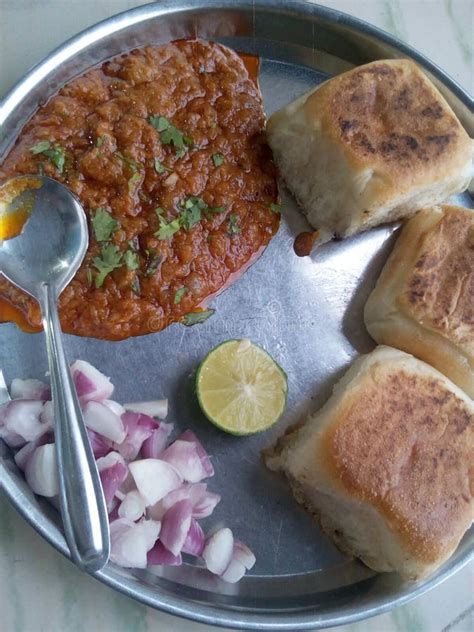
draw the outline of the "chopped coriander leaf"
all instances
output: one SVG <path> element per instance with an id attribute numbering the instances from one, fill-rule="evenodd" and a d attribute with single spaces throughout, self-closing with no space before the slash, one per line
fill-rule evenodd
<path id="1" fill-rule="evenodd" d="M 224 156 L 220 153 L 216 153 L 212 155 L 212 159 L 215 166 L 216 167 L 217 167 L 221 166 L 224 162 Z"/>
<path id="2" fill-rule="evenodd" d="M 120 226 L 119 222 L 104 208 L 98 208 L 92 216 L 91 222 L 95 237 L 98 242 L 106 241 L 109 240 L 113 232 L 117 230 Z"/>
<path id="3" fill-rule="evenodd" d="M 161 217 L 159 217 L 165 213 L 165 212 L 163 208 L 161 207 L 156 207 L 154 210 L 157 216 L 161 219 Z"/>
<path id="4" fill-rule="evenodd" d="M 160 255 L 156 255 L 151 257 L 146 266 L 145 271 L 144 273 L 146 277 L 150 277 L 154 275 L 158 268 L 162 260 L 162 256 Z"/>
<path id="5" fill-rule="evenodd" d="M 100 148 L 103 144 L 105 141 L 107 137 L 106 135 L 102 135 L 98 137 L 96 141 L 96 147 Z"/>
<path id="6" fill-rule="evenodd" d="M 128 181 L 128 189 L 129 193 L 132 193 L 135 189 L 135 184 L 141 180 L 141 174 L 137 172 L 132 175 L 132 176 Z"/>
<path id="7" fill-rule="evenodd" d="M 191 138 L 186 136 L 165 117 L 161 116 L 149 116 L 148 120 L 153 127 L 160 133 L 160 139 L 163 144 L 173 144 L 173 145 L 177 151 L 177 157 L 183 157 L 187 147 L 192 147 L 193 141 Z"/>
<path id="8" fill-rule="evenodd" d="M 155 157 L 154 160 L 154 167 L 156 172 L 162 175 L 165 171 L 171 173 L 173 170 L 171 168 L 164 166 L 159 159 Z"/>
<path id="9" fill-rule="evenodd" d="M 92 275 L 92 271 L 89 267 L 86 272 L 87 280 L 90 286 L 91 284 L 92 286 L 92 279 L 93 281 Z"/>
<path id="10" fill-rule="evenodd" d="M 59 144 L 51 145 L 51 141 L 40 141 L 31 148 L 31 152 L 34 154 L 43 154 L 49 158 L 50 158 L 53 163 L 59 172 L 62 173 L 64 169 L 65 161 L 65 153 L 63 148 Z"/>
<path id="11" fill-rule="evenodd" d="M 131 286 L 132 290 L 136 295 L 140 295 L 140 291 L 141 291 L 139 278 L 136 275 L 132 281 Z"/>
<path id="12" fill-rule="evenodd" d="M 160 226 L 158 230 L 155 234 L 160 240 L 170 239 L 177 232 L 178 232 L 181 227 L 180 218 L 177 218 L 167 223 L 161 218 Z"/>
<path id="13" fill-rule="evenodd" d="M 139 268 L 140 266 L 139 259 L 137 253 L 132 251 L 133 250 L 127 250 L 124 255 L 124 260 L 125 264 L 129 270 L 135 270 Z"/>
<path id="14" fill-rule="evenodd" d="M 241 229 L 238 225 L 238 216 L 235 214 L 231 214 L 229 217 L 229 232 L 232 234 L 237 234 L 241 233 Z"/>
<path id="15" fill-rule="evenodd" d="M 122 253 L 116 245 L 112 244 L 108 244 L 103 246 L 102 247 L 100 257 L 94 257 L 93 264 L 98 271 L 95 280 L 95 285 L 97 289 L 102 286 L 107 275 L 122 265 Z"/>
<path id="16" fill-rule="evenodd" d="M 272 203 L 271 205 L 270 203 L 270 209 L 273 213 L 278 214 L 280 214 L 282 209 L 282 207 L 280 204 L 276 204 Z"/>
<path id="17" fill-rule="evenodd" d="M 184 325 L 188 326 L 192 326 L 196 324 L 202 323 L 204 322 L 215 313 L 215 309 L 206 309 L 208 310 L 203 310 L 189 313 L 185 314 L 182 321 Z"/>
<path id="18" fill-rule="evenodd" d="M 43 140 L 45 141 L 40 141 L 33 146 L 30 150 L 33 154 L 36 154 L 43 153 L 50 148 L 51 144 L 49 140 Z"/>
<path id="19" fill-rule="evenodd" d="M 124 163 L 128 165 L 132 170 L 132 171 L 137 172 L 141 170 L 142 169 L 142 165 L 136 161 L 123 155 L 121 152 L 117 151 L 115 153 L 116 157 Z"/>
<path id="20" fill-rule="evenodd" d="M 225 207 L 220 206 L 218 207 L 206 207 L 204 210 L 205 215 L 208 217 L 212 214 L 217 214 L 222 213 L 226 211 Z"/>
<path id="21" fill-rule="evenodd" d="M 165 131 L 167 129 L 171 126 L 171 124 L 167 118 L 162 116 L 154 116 L 152 115 L 148 117 L 148 120 L 153 127 L 159 132 Z"/>
<path id="22" fill-rule="evenodd" d="M 176 291 L 174 299 L 174 304 L 176 305 L 180 303 L 185 293 L 187 292 L 187 288 L 183 287 Z"/>

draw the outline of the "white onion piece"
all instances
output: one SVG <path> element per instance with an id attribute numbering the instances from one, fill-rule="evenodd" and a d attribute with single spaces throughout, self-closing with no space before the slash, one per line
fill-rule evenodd
<path id="1" fill-rule="evenodd" d="M 243 565 L 245 569 L 250 570 L 254 565 L 256 561 L 256 558 L 254 554 L 249 548 L 249 547 L 242 542 L 238 540 L 234 540 L 234 544 L 233 553 L 232 557 Z"/>
<path id="2" fill-rule="evenodd" d="M 195 444 L 187 441 L 176 440 L 163 452 L 160 458 L 174 466 L 180 473 L 185 481 L 196 483 L 207 477 L 206 470 L 203 465 Z"/>
<path id="3" fill-rule="evenodd" d="M 36 448 L 37 447 L 36 442 L 29 442 L 24 445 L 14 456 L 15 463 L 23 472 L 30 457 Z"/>
<path id="4" fill-rule="evenodd" d="M 163 516 L 173 505 L 182 500 L 190 500 L 193 506 L 193 517 L 194 515 L 194 506 L 204 498 L 206 494 L 207 485 L 203 483 L 193 484 L 185 483 L 165 496 L 162 500 L 148 509 L 148 515 L 154 519 L 161 520 Z"/>
<path id="5" fill-rule="evenodd" d="M 209 571 L 218 575 L 222 575 L 228 567 L 232 557 L 234 540 L 232 532 L 229 528 L 222 528 L 208 538 L 202 553 L 202 557 Z"/>
<path id="6" fill-rule="evenodd" d="M 160 540 L 167 549 L 176 556 L 181 552 L 184 543 L 191 526 L 192 505 L 189 500 L 182 500 L 173 505 L 166 513 L 163 517 L 162 522 L 162 526 L 160 536 Z"/>
<path id="7" fill-rule="evenodd" d="M 174 555 L 164 547 L 162 543 L 158 540 L 155 544 L 153 548 L 148 552 L 147 559 L 148 565 L 152 566 L 161 565 L 174 566 L 178 566 L 182 564 L 182 558 L 181 554 L 176 556 Z"/>
<path id="8" fill-rule="evenodd" d="M 126 403 L 122 406 L 127 410 L 133 412 L 142 413 L 148 415 L 152 417 L 157 417 L 161 419 L 165 419 L 168 413 L 168 402 L 167 398 L 162 400 L 144 401 L 140 402 L 130 403 Z"/>
<path id="9" fill-rule="evenodd" d="M 221 576 L 221 579 L 229 583 L 236 583 L 242 579 L 246 572 L 246 568 L 239 560 L 232 558 L 227 568 Z"/>
<path id="10" fill-rule="evenodd" d="M 94 455 L 97 458 L 95 459 L 103 457 L 109 453 L 112 449 L 112 443 L 101 435 L 94 431 L 88 428 L 86 428 L 89 439 L 90 444 Z"/>
<path id="11" fill-rule="evenodd" d="M 89 363 L 81 360 L 76 360 L 70 367 L 78 395 L 83 402 L 94 400 L 99 401 L 110 398 L 113 392 L 114 387 L 109 378 L 104 375 Z"/>
<path id="12" fill-rule="evenodd" d="M 126 412 L 124 407 L 120 404 L 119 403 L 112 400 L 106 399 L 101 402 L 101 403 L 108 407 L 113 412 L 120 417 Z"/>
<path id="13" fill-rule="evenodd" d="M 146 504 L 144 499 L 138 491 L 134 490 L 129 492 L 123 496 L 122 501 L 118 509 L 118 514 L 120 518 L 125 518 L 132 521 L 135 521 L 142 517 L 145 511 Z M 115 495 L 119 498 L 120 491 L 117 491 Z"/>
<path id="14" fill-rule="evenodd" d="M 159 458 L 161 454 L 165 449 L 167 444 L 168 439 L 173 429 L 173 424 L 160 422 L 158 427 L 151 431 L 151 435 L 142 443 L 141 451 L 143 458 Z"/>
<path id="15" fill-rule="evenodd" d="M 197 521 L 193 518 L 191 521 L 190 527 L 185 540 L 182 547 L 182 552 L 198 557 L 202 554 L 205 544 L 205 536 L 202 528 Z"/>
<path id="16" fill-rule="evenodd" d="M 207 517 L 211 515 L 214 509 L 221 499 L 221 497 L 219 494 L 208 491 L 206 491 L 202 498 L 197 501 L 193 508 L 193 517 L 197 519 L 202 519 Z"/>
<path id="17" fill-rule="evenodd" d="M 27 379 L 23 380 L 18 378 L 12 380 L 10 388 L 10 395 L 12 399 L 46 400 L 51 399 L 51 391 L 48 385 L 36 379 Z"/>
<path id="18" fill-rule="evenodd" d="M 102 403 L 94 401 L 89 401 L 85 406 L 83 410 L 83 415 L 86 426 L 104 437 L 113 441 L 119 444 L 125 439 L 126 433 L 122 419 Z"/>
<path id="19" fill-rule="evenodd" d="M 154 505 L 171 491 L 179 487 L 182 482 L 182 478 L 178 471 L 169 464 L 158 459 L 143 459 L 129 463 L 129 467 L 135 482 L 137 488 L 144 498 L 147 506 Z"/>
<path id="20" fill-rule="evenodd" d="M 26 444 L 25 439 L 19 435 L 15 433 L 10 431 L 4 426 L 0 425 L 0 438 L 11 448 L 15 449 L 20 448 Z"/>
<path id="21" fill-rule="evenodd" d="M 58 494 L 58 480 L 56 466 L 55 444 L 46 444 L 36 448 L 27 461 L 25 473 L 26 481 L 34 493 L 48 497 L 52 497 Z"/>
<path id="22" fill-rule="evenodd" d="M 8 403 L 3 415 L 3 421 L 5 429 L 22 437 L 26 441 L 34 441 L 51 428 L 49 424 L 41 422 L 41 414 L 43 407 L 43 401 L 27 400 L 22 400 L 18 399 Z"/>
<path id="23" fill-rule="evenodd" d="M 147 521 L 137 524 L 125 519 L 121 518 L 110 523 L 111 553 L 110 557 L 111 561 L 124 567 L 129 568 L 145 568 L 147 564 L 147 552 L 152 549 L 158 537 L 160 530 L 160 524 L 152 521 Z"/>
<path id="24" fill-rule="evenodd" d="M 213 477 L 215 472 L 209 456 L 206 451 L 202 444 L 192 430 L 188 429 L 179 436 L 177 440 L 186 441 L 192 443 L 195 447 L 199 457 L 200 457 L 202 465 L 206 473 L 206 477 Z"/>
<path id="25" fill-rule="evenodd" d="M 126 437 L 121 443 L 116 445 L 115 449 L 121 453 L 124 458 L 128 461 L 134 460 L 137 456 L 141 448 L 144 441 L 150 437 L 152 433 L 157 427 L 158 423 L 152 417 L 143 414 L 126 411 L 121 417 L 126 433 Z"/>
<path id="26" fill-rule="evenodd" d="M 101 481 L 108 510 L 112 512 L 114 498 L 117 491 L 125 480 L 127 476 L 128 472 L 127 466 L 121 455 L 116 452 L 111 452 L 105 456 L 96 460 L 97 467 Z"/>

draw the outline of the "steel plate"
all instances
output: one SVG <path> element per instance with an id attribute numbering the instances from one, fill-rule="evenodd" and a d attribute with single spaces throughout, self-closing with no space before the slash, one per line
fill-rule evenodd
<path id="1" fill-rule="evenodd" d="M 292 252 L 293 237 L 306 226 L 290 197 L 283 191 L 285 212 L 281 228 L 260 260 L 233 286 L 212 302 L 217 314 L 204 324 L 189 329 L 177 324 L 160 333 L 115 343 L 69 336 L 65 340 L 69 358 L 85 358 L 112 377 L 121 401 L 167 396 L 171 403 L 170 419 L 180 428 L 193 427 L 213 455 L 216 474 L 210 485 L 224 497 L 209 523 L 224 522 L 257 553 L 257 566 L 239 585 L 227 585 L 194 566 L 165 569 L 159 576 L 148 572 L 122 570 L 111 565 L 95 575 L 99 580 L 152 607 L 203 622 L 239 628 L 266 630 L 292 630 L 333 626 L 378 614 L 425 592 L 466 564 L 472 552 L 473 532 L 468 533 L 448 563 L 425 583 L 403 583 L 395 574 L 378 575 L 341 555 L 293 500 L 282 478 L 264 469 L 259 453 L 287 425 L 320 406 L 329 394 L 333 384 L 357 355 L 374 348 L 361 319 L 363 306 L 394 241 L 397 227 L 382 227 L 343 242 L 327 244 L 310 258 L 299 259 Z M 332 74 L 374 59 L 404 56 L 415 58 L 439 85 L 462 121 L 468 126 L 472 102 L 462 89 L 418 53 L 377 29 L 344 14 L 303 2 L 219 2 L 211 0 L 149 4 L 108 19 L 65 43 L 31 71 L 6 97 L 0 107 L 0 156 L 5 153 L 32 112 L 69 79 L 109 57 L 138 46 L 194 36 L 218 40 L 238 50 L 257 53 L 262 59 L 260 79 L 267 115 Z M 290 375 L 288 412 L 275 430 L 247 439 L 227 436 L 209 425 L 197 408 L 191 377 L 200 359 L 216 344 L 231 337 L 247 337 L 264 346 Z M 54 507 L 30 494 L 6 447 L 0 444 L 0 480 L 6 495 L 35 529 L 63 554 L 68 554 Z M 0 364 L 9 380 L 15 376 L 41 377 L 45 373 L 46 359 L 42 334 L 26 335 L 11 324 L 0 326 Z M 473 205 L 467 193 L 456 200 L 464 205 Z"/>

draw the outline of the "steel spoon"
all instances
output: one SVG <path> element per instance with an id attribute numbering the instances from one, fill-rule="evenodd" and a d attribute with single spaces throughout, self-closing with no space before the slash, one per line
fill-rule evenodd
<path id="1" fill-rule="evenodd" d="M 52 179 L 42 176 L 21 176 L 7 181 L 0 189 L 0 240 L 0 272 L 12 283 L 39 301 L 41 309 L 50 371 L 55 424 L 55 437 L 61 513 L 67 542 L 74 562 L 83 570 L 91 572 L 101 569 L 107 562 L 110 550 L 107 509 L 97 469 L 86 431 L 79 403 L 64 351 L 57 309 L 57 301 L 61 293 L 71 280 L 82 262 L 88 245 L 88 234 L 86 218 L 80 203 L 66 187 Z"/>

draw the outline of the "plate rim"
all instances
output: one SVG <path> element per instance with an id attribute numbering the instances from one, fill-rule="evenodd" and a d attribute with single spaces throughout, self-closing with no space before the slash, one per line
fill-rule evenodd
<path id="1" fill-rule="evenodd" d="M 469 109 L 473 108 L 473 100 L 464 88 L 437 65 L 414 48 L 381 29 L 346 13 L 305 0 L 257 0 L 253 1 L 213 0 L 188 0 L 176 2 L 165 0 L 135 7 L 111 16 L 83 30 L 57 47 L 27 72 L 7 93 L 0 101 L 0 127 L 6 121 L 15 108 L 27 95 L 32 88 L 60 64 L 107 35 L 127 28 L 132 25 L 168 14 L 185 13 L 194 9 L 229 9 L 236 10 L 256 7 L 278 14 L 289 12 L 320 18 L 324 22 L 338 23 L 370 36 L 394 48 L 402 54 L 413 59 L 432 74 Z M 351 623 L 387 612 L 396 606 L 403 605 L 432 589 L 450 577 L 474 559 L 474 552 L 472 547 L 464 556 L 449 562 L 441 573 L 437 573 L 414 589 L 407 589 L 393 596 L 375 598 L 372 607 L 348 613 L 319 615 L 315 609 L 275 614 L 263 614 L 253 611 L 233 610 L 214 604 L 196 603 L 175 595 L 171 596 L 162 594 L 159 589 L 141 585 L 137 591 L 135 581 L 120 575 L 109 567 L 92 574 L 94 578 L 143 604 L 176 616 L 216 626 L 261 630 L 277 630 L 318 629 Z M 27 497 L 16 485 L 15 476 L 10 470 L 9 463 L 0 453 L 0 487 L 11 504 L 42 537 L 66 558 L 71 559 L 62 532 L 41 509 L 36 500 Z"/>

